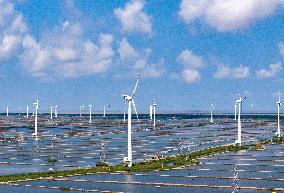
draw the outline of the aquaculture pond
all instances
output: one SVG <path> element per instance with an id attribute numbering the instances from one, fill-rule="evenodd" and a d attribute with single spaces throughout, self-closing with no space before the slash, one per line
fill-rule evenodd
<path id="1" fill-rule="evenodd" d="M 66 191 L 75 192 L 79 191 L 142 192 L 254 192 L 270 192 L 275 189 L 279 192 L 284 191 L 284 145 L 279 144 L 265 146 L 266 150 L 258 151 L 249 151 L 231 152 L 210 156 L 205 156 L 198 159 L 199 164 L 195 166 L 174 168 L 173 170 L 130 173 L 121 172 L 94 174 L 81 176 L 59 177 L 51 179 L 34 180 L 14 182 L 0 187 L 0 192 L 59 192 Z M 51 169 L 54 171 L 93 167 L 99 162 L 108 162 L 113 165 L 122 163 L 123 157 L 127 156 L 127 122 L 125 123 L 121 115 L 110 115 L 105 119 L 98 115 L 94 116 L 93 123 L 88 123 L 88 116 L 62 115 L 50 120 L 48 115 L 39 115 L 39 140 L 35 140 L 31 137 L 34 130 L 34 117 L 26 118 L 20 115 L 8 116 L 0 116 L 0 175 L 37 172 L 41 171 L 45 172 Z M 205 115 L 183 115 L 157 115 L 156 127 L 153 127 L 151 122 L 146 115 L 142 116 L 140 122 L 133 120 L 132 137 L 134 162 L 141 162 L 155 157 L 170 156 L 199 150 L 214 146 L 218 146 L 235 143 L 237 135 L 237 123 L 232 116 L 218 116 L 213 123 L 209 123 L 209 117 Z M 256 143 L 257 140 L 271 138 L 276 130 L 276 116 L 251 116 L 244 117 L 243 122 L 242 139 L 244 143 Z"/>

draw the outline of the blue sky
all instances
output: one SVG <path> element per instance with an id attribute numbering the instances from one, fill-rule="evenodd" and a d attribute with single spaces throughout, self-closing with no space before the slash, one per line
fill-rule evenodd
<path id="1" fill-rule="evenodd" d="M 147 112 L 153 97 L 157 101 L 157 112 L 190 112 L 194 110 L 207 111 L 214 102 L 216 111 L 226 111 L 233 112 L 233 105 L 239 93 L 247 98 L 243 108 L 250 112 L 252 103 L 255 111 L 276 111 L 277 91 L 284 93 L 283 61 L 284 57 L 284 0 L 215 0 L 145 1 L 141 0 L 123 1 L 88 0 L 76 1 L 66 1 L 24 0 L 12 1 L 0 0 L 0 92 L 0 111 L 4 112 L 7 105 L 13 111 L 23 110 L 39 97 L 41 111 L 48 111 L 50 105 L 57 104 L 60 112 L 77 112 L 81 104 L 93 104 L 95 112 L 102 112 L 103 105 L 110 105 L 110 111 L 122 111 L 124 103 L 121 93 L 131 93 L 138 74 L 141 74 L 142 78 L 138 86 L 135 102 L 139 112 Z"/>

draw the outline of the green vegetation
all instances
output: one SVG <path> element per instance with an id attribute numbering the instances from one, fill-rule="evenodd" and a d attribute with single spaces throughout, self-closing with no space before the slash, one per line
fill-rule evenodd
<path id="1" fill-rule="evenodd" d="M 111 165 L 101 162 L 102 164 L 98 163 L 96 167 L 88 168 L 83 168 L 70 170 L 58 171 L 54 171 L 53 173 L 45 172 L 39 172 L 23 174 L 16 174 L 10 175 L 0 176 L 0 182 L 5 182 L 21 180 L 43 178 L 50 177 L 67 176 L 76 174 L 79 175 L 85 175 L 90 173 L 107 172 L 115 172 L 119 171 L 130 172 L 146 171 L 159 170 L 171 169 L 183 166 L 187 166 L 191 165 L 198 164 L 198 158 L 205 156 L 218 154 L 226 152 L 235 152 L 245 150 L 253 150 L 258 149 L 266 144 L 284 143 L 284 137 L 275 137 L 270 140 L 260 140 L 258 144 L 254 145 L 245 145 L 241 146 L 235 145 L 228 145 L 213 147 L 197 151 L 184 154 L 180 154 L 173 156 L 162 157 L 157 160 L 153 160 L 149 161 L 134 163 L 132 167 L 129 167 L 125 164 Z"/>
<path id="2" fill-rule="evenodd" d="M 59 161 L 53 157 L 49 157 L 51 158 L 48 158 L 47 162 L 49 162 L 53 163 Z"/>
<path id="3" fill-rule="evenodd" d="M 70 188 L 68 187 L 59 187 L 60 190 L 66 191 L 70 191 Z"/>

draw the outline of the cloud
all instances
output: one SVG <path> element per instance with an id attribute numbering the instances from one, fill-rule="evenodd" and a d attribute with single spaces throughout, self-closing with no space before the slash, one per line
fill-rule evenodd
<path id="1" fill-rule="evenodd" d="M 243 1 L 237 0 L 182 0 L 180 6 L 179 15 L 186 23 L 191 25 L 195 20 L 199 20 L 203 21 L 213 27 L 220 32 L 226 32 L 240 30 L 248 27 L 256 22 L 272 15 L 277 9 L 279 4 L 284 3 L 279 0 L 247 0 Z"/>
<path id="2" fill-rule="evenodd" d="M 177 61 L 183 64 L 184 66 L 192 68 L 197 68 L 204 67 L 205 65 L 202 58 L 192 53 L 192 51 L 190 51 L 186 49 L 187 50 L 182 51 L 180 55 L 178 56 Z"/>
<path id="3" fill-rule="evenodd" d="M 118 51 L 119 55 L 122 60 L 129 58 L 134 58 L 138 57 L 139 54 L 137 52 L 128 42 L 126 38 L 124 38 L 120 41 Z"/>
<path id="4" fill-rule="evenodd" d="M 114 10 L 114 14 L 120 22 L 122 27 L 122 31 L 127 32 L 138 32 L 142 33 L 151 34 L 152 32 L 152 28 L 151 17 L 146 14 L 143 10 L 144 5 L 144 1 L 140 0 L 134 0 L 126 4 L 124 8 L 118 8 Z"/>
<path id="5" fill-rule="evenodd" d="M 281 70 L 282 69 L 282 65 L 281 62 L 276 62 L 278 63 L 272 64 L 269 65 L 269 69 L 262 69 L 256 72 L 257 76 L 263 78 L 268 78 L 276 76 Z"/>
<path id="6" fill-rule="evenodd" d="M 113 37 L 109 34 L 99 34 L 98 43 L 93 42 L 84 36 L 83 30 L 79 23 L 71 23 L 67 21 L 61 25 L 56 27 L 50 32 L 46 32 L 38 42 L 30 35 L 26 35 L 22 43 L 24 51 L 20 57 L 20 61 L 26 70 L 36 77 L 45 78 L 66 78 L 78 77 L 84 75 L 88 75 L 102 73 L 106 71 L 112 63 L 114 54 L 114 50 L 112 48 Z"/>
<path id="7" fill-rule="evenodd" d="M 152 52 L 151 48 L 147 48 L 143 51 L 139 51 L 130 45 L 126 38 L 124 38 L 120 41 L 118 50 L 119 56 L 119 58 L 121 62 L 126 69 L 127 70 L 129 70 L 131 74 L 137 76 L 135 75 L 140 74 L 144 77 L 152 78 L 156 78 L 161 77 L 164 73 L 165 72 L 164 65 L 164 59 L 162 58 L 156 63 L 151 63 L 150 59 Z"/>
<path id="8" fill-rule="evenodd" d="M 0 16 L 0 62 L 8 59 L 18 50 L 21 43 L 23 36 L 27 33 L 28 29 L 24 21 L 23 20 L 23 16 L 14 9 L 14 5 L 13 4 L 8 2 L 9 1 L 5 1 L 1 3 Z"/>
<path id="9" fill-rule="evenodd" d="M 237 67 L 233 68 L 230 67 L 222 64 L 220 64 L 219 66 L 218 64 L 217 70 L 214 75 L 214 78 L 219 79 L 230 78 L 243 79 L 249 76 L 250 72 L 250 71 L 249 67 L 248 67 L 241 65 Z"/>
<path id="10" fill-rule="evenodd" d="M 280 54 L 283 56 L 284 56 L 284 46 L 283 42 L 280 42 L 278 47 L 279 47 Z"/>
<path id="11" fill-rule="evenodd" d="M 198 80 L 200 80 L 201 77 L 199 71 L 198 71 L 194 69 L 184 69 L 182 72 L 182 76 L 185 81 L 189 83 L 192 83 Z"/>
<path id="12" fill-rule="evenodd" d="M 185 49 L 187 50 L 182 51 L 178 57 L 177 58 L 177 62 L 178 62 L 184 65 L 183 66 L 182 76 L 185 81 L 189 83 L 192 83 L 201 79 L 201 76 L 199 71 L 197 70 L 206 66 L 206 65 L 203 60 L 202 57 L 195 55 L 192 51 Z"/>

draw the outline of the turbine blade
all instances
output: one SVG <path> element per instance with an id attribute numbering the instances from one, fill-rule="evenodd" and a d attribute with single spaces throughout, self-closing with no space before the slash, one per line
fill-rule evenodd
<path id="1" fill-rule="evenodd" d="M 136 91 L 137 87 L 140 77 L 140 75 L 138 75 L 138 80 L 137 78 L 136 84 L 133 91 L 132 95 L 132 99 L 133 98 Z"/>
<path id="2" fill-rule="evenodd" d="M 138 121 L 139 122 L 141 121 L 139 120 L 136 108 L 134 100 L 132 98 L 132 102 L 135 113 Z"/>

